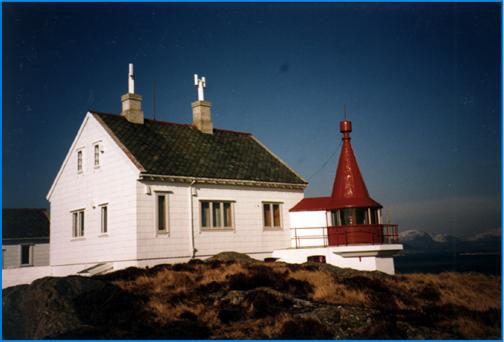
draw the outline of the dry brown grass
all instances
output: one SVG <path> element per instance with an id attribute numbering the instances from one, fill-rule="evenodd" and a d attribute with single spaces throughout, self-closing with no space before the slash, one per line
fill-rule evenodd
<path id="1" fill-rule="evenodd" d="M 145 307 L 153 316 L 156 323 L 165 324 L 191 314 L 206 325 L 212 332 L 212 338 L 238 339 L 265 339 L 278 338 L 286 323 L 294 319 L 288 309 L 274 316 L 255 318 L 247 314 L 241 319 L 223 322 L 220 317 L 221 297 L 210 297 L 206 290 L 209 286 L 217 289 L 218 296 L 225 296 L 228 292 L 232 275 L 252 276 L 262 268 L 272 271 L 274 277 L 306 282 L 312 290 L 306 293 L 306 299 L 320 303 L 366 308 L 388 312 L 395 311 L 436 313 L 437 309 L 456 308 L 445 312 L 452 317 L 443 318 L 442 313 L 440 321 L 435 325 L 446 332 L 453 331 L 466 338 L 481 338 L 489 335 L 489 326 L 477 319 L 473 319 L 472 312 L 487 314 L 492 310 L 500 310 L 500 277 L 494 277 L 478 274 L 445 273 L 441 274 L 418 274 L 400 275 L 392 277 L 384 275 L 332 270 L 325 268 L 292 266 L 281 263 L 259 263 L 251 264 L 225 262 L 214 264 L 204 263 L 177 270 L 167 268 L 150 275 L 141 275 L 133 280 L 116 280 L 112 283 L 132 293 L 142 293 L 148 297 Z M 498 326 L 491 328 L 491 336 L 496 336 L 500 333 Z M 458 315 L 457 308 L 465 312 Z"/>
<path id="2" fill-rule="evenodd" d="M 290 277 L 299 280 L 306 281 L 313 286 L 314 291 L 310 298 L 314 300 L 332 304 L 349 305 L 365 305 L 369 303 L 369 299 L 366 293 L 362 291 L 355 290 L 337 282 L 330 274 L 319 271 L 298 270 L 290 273 Z"/>
<path id="3" fill-rule="evenodd" d="M 292 317 L 291 315 L 287 313 L 280 313 L 275 319 L 272 323 L 264 327 L 263 332 L 265 336 L 265 338 L 270 339 L 275 338 L 283 328 L 285 323 L 293 318 Z"/>
<path id="4" fill-rule="evenodd" d="M 200 269 L 202 277 L 201 282 L 200 280 L 200 285 L 204 285 L 208 284 L 212 282 L 218 282 L 216 283 L 224 282 L 229 275 L 246 272 L 246 268 L 240 263 L 235 263 L 227 266 L 214 269 L 210 268 L 210 269 L 206 268 Z"/>
<path id="5" fill-rule="evenodd" d="M 408 274 L 401 277 L 407 281 L 394 282 L 399 288 L 408 292 L 413 293 L 420 287 L 427 285 L 431 286 L 440 292 L 439 305 L 452 304 L 464 307 L 470 310 L 481 311 L 485 311 L 491 309 L 500 309 L 501 297 L 500 277 L 490 276 L 477 273 L 462 273 L 448 272 L 439 274 Z"/>

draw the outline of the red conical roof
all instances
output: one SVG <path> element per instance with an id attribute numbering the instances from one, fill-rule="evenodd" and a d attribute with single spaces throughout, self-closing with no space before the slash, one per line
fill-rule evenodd
<path id="1" fill-rule="evenodd" d="M 340 122 L 340 130 L 343 135 L 343 142 L 335 178 L 331 198 L 327 209 L 332 209 L 356 207 L 382 207 L 379 203 L 375 201 L 370 197 L 363 178 L 360 172 L 350 141 L 350 133 L 352 129 L 351 121 L 345 120 Z"/>

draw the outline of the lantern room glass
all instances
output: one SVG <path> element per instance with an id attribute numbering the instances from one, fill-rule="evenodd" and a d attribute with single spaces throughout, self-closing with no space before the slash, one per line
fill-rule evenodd
<path id="1" fill-rule="evenodd" d="M 333 226 L 340 226 L 363 225 L 374 225 L 379 224 L 379 208 L 343 208 L 331 211 L 331 221 Z"/>

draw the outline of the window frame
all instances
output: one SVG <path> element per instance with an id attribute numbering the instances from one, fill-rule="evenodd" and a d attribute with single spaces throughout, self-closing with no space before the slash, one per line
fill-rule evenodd
<path id="1" fill-rule="evenodd" d="M 284 227 L 283 222 L 283 202 L 275 201 L 262 201 L 261 204 L 261 211 L 263 230 L 267 231 L 274 230 L 274 231 L 283 230 Z M 271 226 L 267 226 L 265 220 L 265 206 L 267 205 L 269 206 Z M 279 226 L 275 226 L 275 222 L 274 207 L 276 205 L 278 205 L 279 215 Z"/>
<path id="2" fill-rule="evenodd" d="M 170 220 L 169 207 L 170 209 L 169 200 L 169 196 L 170 192 L 156 191 L 155 190 L 154 195 L 155 204 L 154 202 L 155 210 L 155 226 L 156 234 L 166 235 L 170 233 Z M 159 197 L 164 197 L 164 215 L 165 225 L 164 229 L 159 229 Z"/>
<path id="3" fill-rule="evenodd" d="M 24 267 L 29 266 L 33 266 L 33 245 L 31 244 L 21 244 L 20 247 L 20 266 Z M 23 263 L 23 247 L 28 247 L 28 263 Z"/>
<path id="4" fill-rule="evenodd" d="M 109 233 L 109 229 L 108 220 L 109 216 L 108 203 L 104 203 L 99 205 L 100 211 L 100 235 L 108 235 Z M 104 209 L 105 211 L 105 218 L 104 215 Z"/>
<path id="5" fill-rule="evenodd" d="M 77 173 L 79 174 L 83 174 L 84 170 L 84 149 L 83 147 L 76 150 L 77 154 Z"/>
<path id="6" fill-rule="evenodd" d="M 213 231 L 235 231 L 235 204 L 234 206 L 235 201 L 231 200 L 213 199 L 199 199 L 199 213 L 200 231 L 204 232 Z M 209 226 L 203 226 L 203 211 L 203 203 L 209 203 Z M 216 227 L 214 224 L 214 204 L 219 202 L 219 210 L 220 212 L 219 217 L 221 225 Z M 225 215 L 224 204 L 229 204 L 230 206 L 231 217 L 229 226 L 224 226 L 225 219 Z"/>
<path id="7" fill-rule="evenodd" d="M 81 239 L 85 237 L 85 209 L 79 209 L 71 211 L 72 227 L 72 239 Z"/>
<path id="8" fill-rule="evenodd" d="M 93 165 L 95 169 L 97 169 L 101 167 L 102 163 L 101 152 L 102 154 L 102 145 L 101 141 L 96 141 L 98 142 L 93 143 Z M 98 148 L 98 151 L 95 150 Z"/>

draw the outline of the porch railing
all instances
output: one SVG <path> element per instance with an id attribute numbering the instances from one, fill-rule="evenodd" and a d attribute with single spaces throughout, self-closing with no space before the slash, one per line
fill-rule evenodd
<path id="1" fill-rule="evenodd" d="M 292 228 L 293 232 L 291 238 L 293 241 L 292 246 L 296 248 L 311 247 L 318 247 L 365 244 L 393 244 L 399 242 L 398 231 L 398 225 L 390 224 L 377 224 L 375 225 L 356 225 L 321 227 Z"/>

